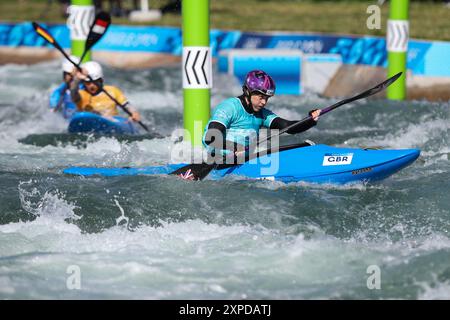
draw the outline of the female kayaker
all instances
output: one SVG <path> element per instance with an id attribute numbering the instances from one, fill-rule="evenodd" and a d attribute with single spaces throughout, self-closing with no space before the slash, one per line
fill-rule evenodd
<path id="1" fill-rule="evenodd" d="M 127 103 L 127 99 L 126 98 L 120 89 L 114 86 L 104 85 L 102 66 L 98 62 L 90 61 L 82 64 L 82 72 L 78 71 L 74 72 L 74 80 L 71 84 L 71 97 L 76 104 L 79 111 L 93 112 L 106 117 L 110 117 L 118 115 L 117 104 L 103 91 L 106 91 L 118 102 L 123 105 Z M 134 121 L 140 121 L 140 114 L 133 108 L 128 105 L 127 106 L 132 115 L 131 115 L 130 119 Z M 78 86 L 81 80 L 85 87 L 86 88 L 80 90 Z"/>
<path id="2" fill-rule="evenodd" d="M 210 154 L 214 155 L 228 156 L 232 152 L 236 158 L 251 151 L 250 144 L 254 145 L 258 136 L 260 128 L 264 127 L 281 130 L 297 122 L 284 119 L 278 116 L 266 108 L 269 98 L 275 94 L 275 84 L 272 78 L 266 72 L 259 70 L 253 70 L 247 74 L 242 88 L 244 93 L 237 97 L 228 98 L 219 104 L 214 110 L 210 119 L 205 128 L 203 138 L 203 142 Z M 313 109 L 309 113 L 311 120 L 287 130 L 289 134 L 299 133 L 307 130 L 316 125 L 321 111 L 320 109 Z"/>

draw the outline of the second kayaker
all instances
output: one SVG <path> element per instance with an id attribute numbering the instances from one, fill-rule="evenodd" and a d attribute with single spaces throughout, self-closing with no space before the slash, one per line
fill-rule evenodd
<path id="1" fill-rule="evenodd" d="M 128 104 L 126 98 L 120 89 L 114 86 L 104 85 L 102 66 L 97 62 L 93 61 L 89 61 L 81 65 L 82 72 L 75 70 L 74 73 L 74 79 L 72 82 L 70 87 L 72 100 L 76 103 L 78 111 L 83 111 L 96 113 L 106 117 L 112 117 L 118 115 L 118 107 L 116 104 L 104 91 L 108 92 L 119 103 L 123 105 L 127 104 L 127 108 L 132 114 L 130 119 L 134 121 L 140 121 L 140 116 L 139 112 Z M 85 88 L 80 90 L 79 85 L 81 80 Z"/>
<path id="2" fill-rule="evenodd" d="M 62 63 L 62 74 L 63 82 L 52 92 L 50 96 L 49 103 L 50 107 L 53 112 L 61 112 L 61 113 L 65 119 L 71 118 L 77 109 L 76 104 L 72 101 L 70 91 L 70 85 L 73 80 L 73 72 L 74 66 L 69 60 L 65 59 Z M 75 56 L 70 56 L 71 60 L 78 64 L 79 58 Z M 83 88 L 82 83 L 79 88 L 81 89 Z"/>
<path id="3" fill-rule="evenodd" d="M 237 97 L 228 98 L 219 104 L 214 110 L 210 119 L 205 128 L 203 139 L 203 143 L 207 148 L 210 154 L 214 156 L 218 153 L 223 156 L 229 156 L 232 152 L 236 158 L 249 153 L 249 146 L 258 136 L 261 127 L 266 127 L 270 129 L 277 129 L 281 130 L 297 122 L 281 118 L 265 107 L 270 97 L 274 96 L 276 87 L 273 79 L 265 72 L 261 70 L 254 70 L 247 73 L 243 86 L 243 94 Z M 320 108 L 309 111 L 312 120 L 289 129 L 286 133 L 293 134 L 305 131 L 316 125 L 321 112 Z"/>

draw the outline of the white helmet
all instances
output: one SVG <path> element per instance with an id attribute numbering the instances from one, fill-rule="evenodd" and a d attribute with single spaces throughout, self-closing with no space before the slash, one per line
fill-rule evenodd
<path id="1" fill-rule="evenodd" d="M 83 64 L 82 63 L 82 68 L 84 68 L 85 69 L 92 80 L 97 80 L 101 78 L 103 78 L 103 73 L 101 65 L 97 62 L 93 61 L 90 61 Z"/>
<path id="2" fill-rule="evenodd" d="M 62 63 L 62 68 L 63 72 L 71 73 L 74 67 L 74 65 L 69 61 L 70 60 L 64 59 Z M 79 57 L 78 57 L 71 55 L 70 58 L 74 63 L 78 64 L 79 62 Z"/>

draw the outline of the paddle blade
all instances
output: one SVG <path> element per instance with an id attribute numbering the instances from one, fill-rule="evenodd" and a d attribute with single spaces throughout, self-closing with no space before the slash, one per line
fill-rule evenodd
<path id="1" fill-rule="evenodd" d="M 48 42 L 53 45 L 59 47 L 58 43 L 55 40 L 51 34 L 45 29 L 41 26 L 35 22 L 32 22 L 33 27 L 36 32 L 37 33 Z"/>
<path id="2" fill-rule="evenodd" d="M 71 62 L 76 66 L 76 65 L 69 57 L 66 53 L 54 38 L 48 31 L 41 26 L 35 22 L 32 22 L 32 25 L 35 31 L 43 38 L 48 42 L 51 44 L 58 50 Z"/>
<path id="3" fill-rule="evenodd" d="M 92 25 L 91 26 L 86 42 L 85 50 L 87 51 L 93 47 L 98 41 L 106 32 L 111 23 L 111 18 L 109 14 L 105 12 L 99 12 L 96 16 Z"/>
<path id="4" fill-rule="evenodd" d="M 202 163 L 200 164 L 190 164 L 181 168 L 178 169 L 171 173 L 169 174 L 172 175 L 176 175 L 186 180 L 202 180 L 218 165 L 214 164 L 210 164 Z"/>
<path id="5" fill-rule="evenodd" d="M 396 74 L 395 75 L 388 79 L 383 83 L 381 84 L 384 86 L 383 89 L 387 87 L 394 82 L 401 76 L 403 72 L 400 72 Z"/>
<path id="6" fill-rule="evenodd" d="M 402 74 L 402 72 L 400 72 L 395 75 L 372 88 L 365 91 L 355 96 L 341 101 L 329 107 L 322 109 L 321 115 L 323 115 L 336 108 L 345 104 L 361 99 L 365 98 L 380 92 L 387 88 L 389 86 L 399 78 Z"/>
<path id="7" fill-rule="evenodd" d="M 398 79 L 402 74 L 402 72 L 400 72 L 395 75 L 381 83 L 374 87 L 355 97 L 356 98 L 360 99 L 360 98 L 373 95 L 384 90 L 385 89 Z"/>

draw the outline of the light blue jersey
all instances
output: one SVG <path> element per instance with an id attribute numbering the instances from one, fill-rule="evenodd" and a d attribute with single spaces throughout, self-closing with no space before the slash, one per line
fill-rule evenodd
<path id="1" fill-rule="evenodd" d="M 227 128 L 226 135 L 226 140 L 234 142 L 245 146 L 249 146 L 249 144 L 257 138 L 261 127 L 265 127 L 269 128 L 273 120 L 278 117 L 278 116 L 271 111 L 264 108 L 260 111 L 254 114 L 251 114 L 246 111 L 239 98 L 234 97 L 225 100 L 222 102 L 214 109 L 211 117 L 205 128 L 203 138 L 203 144 L 209 149 L 211 149 L 205 142 L 206 133 L 208 129 L 209 124 L 214 121 L 222 124 Z"/>
<path id="2" fill-rule="evenodd" d="M 60 108 L 62 114 L 65 119 L 71 118 L 73 114 L 77 111 L 77 106 L 72 100 L 70 95 L 70 91 L 65 83 L 63 83 L 55 89 L 51 94 L 49 103 L 51 109 Z"/>

